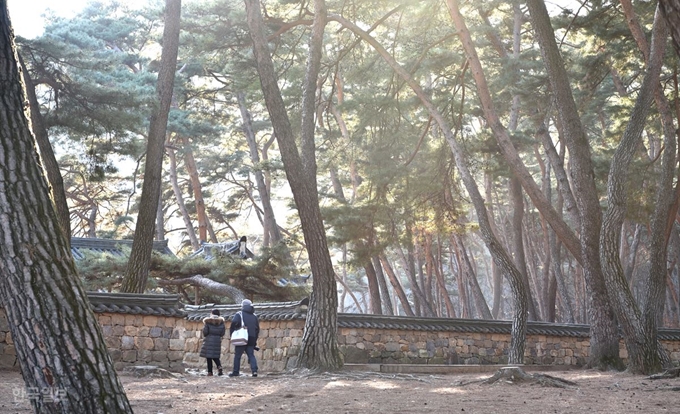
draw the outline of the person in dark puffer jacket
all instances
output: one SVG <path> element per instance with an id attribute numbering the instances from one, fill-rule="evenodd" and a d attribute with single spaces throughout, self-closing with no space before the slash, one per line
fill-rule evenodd
<path id="1" fill-rule="evenodd" d="M 220 311 L 216 309 L 211 312 L 211 315 L 203 320 L 204 325 L 203 332 L 204 340 L 200 352 L 200 356 L 207 359 L 207 366 L 208 376 L 213 376 L 213 363 L 214 361 L 218 370 L 218 375 L 224 375 L 220 361 L 221 353 L 221 343 L 226 330 L 224 318 L 220 316 Z"/>
<path id="2" fill-rule="evenodd" d="M 235 346 L 235 350 L 233 370 L 229 375 L 231 377 L 238 377 L 240 373 L 241 358 L 244 352 L 247 354 L 253 378 L 258 376 L 258 370 L 257 361 L 253 352 L 257 349 L 257 341 L 260 329 L 258 317 L 254 313 L 254 308 L 250 300 L 244 299 L 242 302 L 242 309 L 239 313 L 235 314 L 230 325 L 230 336 L 236 329 L 240 329 L 242 324 L 246 326 L 248 330 L 248 341 L 246 345 L 240 346 Z"/>

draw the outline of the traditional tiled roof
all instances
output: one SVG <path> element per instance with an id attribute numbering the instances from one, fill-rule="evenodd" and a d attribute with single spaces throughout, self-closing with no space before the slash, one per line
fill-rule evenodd
<path id="1" fill-rule="evenodd" d="M 305 317 L 309 300 L 306 298 L 300 301 L 268 303 L 253 303 L 256 314 L 260 320 L 285 320 L 304 319 Z M 220 313 L 225 319 L 229 319 L 241 309 L 241 304 L 225 305 L 208 304 L 204 305 L 185 305 L 184 310 L 187 314 L 187 319 L 195 321 L 201 320 L 209 315 L 213 309 L 218 309 Z"/>
<path id="2" fill-rule="evenodd" d="M 124 246 L 131 248 L 133 241 L 131 240 L 124 240 L 93 238 L 87 238 L 71 237 L 71 248 L 72 254 L 75 260 L 80 260 L 84 258 L 84 252 L 87 251 L 101 254 L 106 253 L 117 256 L 122 256 L 123 254 L 121 247 Z M 165 255 L 174 255 L 168 247 L 168 243 L 166 239 L 163 241 L 153 241 L 153 250 Z"/>
<path id="3" fill-rule="evenodd" d="M 348 328 L 406 329 L 411 330 L 492 333 L 499 333 L 510 334 L 512 326 L 512 321 L 496 320 L 485 320 L 434 318 L 423 318 L 400 316 L 391 316 L 360 314 L 351 314 L 343 313 L 338 315 L 338 326 Z M 589 337 L 589 325 L 573 325 L 533 322 L 528 322 L 527 334 L 550 335 L 577 337 Z"/>
<path id="4" fill-rule="evenodd" d="M 183 317 L 187 314 L 180 308 L 179 295 L 153 294 L 108 293 L 92 292 L 86 292 L 95 313 L 106 313 L 104 312 L 138 315 L 171 316 Z"/>
<path id="5" fill-rule="evenodd" d="M 199 321 L 208 316 L 213 309 L 218 309 L 223 317 L 229 319 L 242 308 L 240 304 L 222 305 L 211 304 L 201 305 L 180 305 L 179 295 L 104 293 L 87 292 L 95 312 L 108 312 L 140 315 L 179 316 L 194 321 Z M 362 328 L 435 331 L 511 334 L 512 322 L 505 320 L 486 320 L 431 318 L 361 314 L 338 313 L 338 327 L 347 328 Z M 309 299 L 299 301 L 268 303 L 254 303 L 255 312 L 261 320 L 305 320 Z M 526 334 L 589 338 L 589 325 L 546 323 L 548 322 L 528 322 Z M 680 341 L 680 329 L 660 328 L 658 334 L 660 340 Z"/>
<path id="6" fill-rule="evenodd" d="M 225 254 L 237 256 L 250 259 L 254 258 L 254 253 L 244 246 L 243 251 L 241 251 L 241 243 L 239 239 L 234 241 L 219 243 L 209 243 L 203 242 L 200 248 L 189 257 L 203 256 L 204 260 L 212 260 L 217 254 Z"/>

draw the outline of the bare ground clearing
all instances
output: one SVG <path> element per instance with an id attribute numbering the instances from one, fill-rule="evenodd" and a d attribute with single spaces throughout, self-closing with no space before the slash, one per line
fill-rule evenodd
<path id="1" fill-rule="evenodd" d="M 513 384 L 503 380 L 492 384 L 475 383 L 491 374 L 431 375 L 384 374 L 364 372 L 344 372 L 336 374 L 313 375 L 261 373 L 260 377 L 242 376 L 238 378 L 210 377 L 194 372 L 188 372 L 178 378 L 139 377 L 121 372 L 121 378 L 135 413 L 140 414 L 202 414 L 243 412 L 248 413 L 417 413 L 421 412 L 446 413 L 680 413 L 680 378 L 653 380 L 623 373 L 582 370 L 584 371 L 550 372 L 550 375 L 572 381 L 577 385 L 564 388 L 545 387 L 537 384 Z M 20 372 L 12 371 L 0 371 L 0 413 L 32 413 Z"/>

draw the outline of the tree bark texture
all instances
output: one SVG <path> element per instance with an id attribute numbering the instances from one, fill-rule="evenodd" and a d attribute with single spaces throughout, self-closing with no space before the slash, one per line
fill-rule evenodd
<path id="1" fill-rule="evenodd" d="M 343 365 L 337 342 L 337 287 L 318 201 L 315 183 L 307 179 L 305 174 L 299 167 L 302 163 L 295 141 L 293 132 L 277 82 L 277 78 L 264 33 L 264 27 L 259 0 L 245 0 L 247 15 L 247 21 L 250 31 L 257 68 L 266 104 L 276 136 L 285 170 L 299 214 L 312 272 L 313 282 L 309 311 L 306 320 L 298 366 L 318 371 L 337 370 Z M 313 42 L 323 41 L 315 38 Z"/>
<path id="2" fill-rule="evenodd" d="M 625 216 L 627 200 L 626 184 L 631 161 L 640 141 L 655 91 L 658 86 L 667 32 L 664 23 L 658 11 L 655 21 L 652 40 L 652 48 L 646 73 L 625 131 L 611 161 L 607 187 L 607 209 L 604 215 L 600 240 L 600 252 L 605 281 L 619 321 L 628 353 L 628 370 L 634 373 L 651 374 L 660 371 L 668 361 L 657 338 L 656 319 L 658 314 L 656 302 L 647 308 L 652 315 L 642 315 L 626 280 L 620 257 L 621 230 Z M 648 298 L 660 302 L 662 308 L 665 297 L 665 240 L 666 217 L 671 204 L 668 199 L 673 194 L 672 190 L 673 170 L 669 177 L 663 181 L 668 192 L 665 202 L 656 206 L 656 213 L 652 220 L 652 229 L 659 232 L 660 238 L 652 237 L 652 243 L 664 243 L 664 248 L 657 246 L 656 257 L 652 257 L 650 262 L 651 268 L 657 268 L 661 275 L 650 274 Z M 675 158 L 675 144 L 667 151 L 667 155 L 671 152 L 672 166 Z"/>
<path id="3" fill-rule="evenodd" d="M 577 205 L 581 214 L 580 242 L 582 267 L 589 294 L 589 317 L 591 332 L 589 365 L 604 368 L 621 366 L 618 343 L 618 331 L 602 273 L 599 254 L 599 245 L 601 222 L 601 214 L 598 193 L 595 185 L 593 168 L 589 143 L 580 119 L 570 86 L 567 72 L 556 42 L 555 36 L 545 4 L 542 0 L 527 0 L 531 23 L 540 47 L 550 83 L 555 98 L 557 112 L 563 132 L 563 136 L 570 155 L 570 169 Z"/>
<path id="4" fill-rule="evenodd" d="M 118 379 L 97 319 L 91 309 L 68 246 L 67 237 L 62 230 L 49 195 L 49 189 L 41 168 L 34 138 L 30 130 L 29 115 L 25 107 L 25 98 L 14 41 L 5 0 L 0 0 L 0 104 L 0 239 L 0 304 L 4 307 L 26 387 L 42 391 L 29 400 L 36 413 L 128 413 L 132 411 L 122 386 Z"/>
<path id="5" fill-rule="evenodd" d="M 150 122 L 145 168 L 138 216 L 135 228 L 134 239 L 126 273 L 121 288 L 122 292 L 135 293 L 143 293 L 146 287 L 152 251 L 156 213 L 161 189 L 162 177 L 162 165 L 168 116 L 172 99 L 179 43 L 181 7 L 181 0 L 166 0 L 166 4 L 162 54 L 156 89 L 158 100 L 157 106 L 154 110 Z"/>

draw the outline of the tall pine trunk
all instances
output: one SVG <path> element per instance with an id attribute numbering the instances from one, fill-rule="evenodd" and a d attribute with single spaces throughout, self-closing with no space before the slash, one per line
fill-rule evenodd
<path id="1" fill-rule="evenodd" d="M 101 330 L 78 276 L 65 234 L 60 227 L 39 162 L 34 139 L 29 128 L 29 114 L 24 111 L 25 93 L 22 87 L 15 46 L 5 0 L 0 0 L 0 85 L 0 173 L 0 256 L 0 303 L 5 309 L 23 378 L 28 388 L 42 391 L 29 400 L 36 413 L 128 413 L 132 411 L 107 350 Z"/>
<path id="2" fill-rule="evenodd" d="M 168 117 L 172 98 L 179 43 L 181 0 L 166 0 L 165 20 L 161 60 L 156 89 L 158 97 L 157 107 L 153 111 L 150 123 L 145 163 L 144 178 L 139 209 L 131 252 L 121 290 L 130 293 L 143 293 L 146 287 L 153 246 L 156 214 L 161 190 L 162 174 L 162 165 Z"/>
<path id="3" fill-rule="evenodd" d="M 317 371 L 330 371 L 338 369 L 343 365 L 337 341 L 337 288 L 334 269 L 330 258 L 325 231 L 319 206 L 316 187 L 316 179 L 311 180 L 309 172 L 314 167 L 308 164 L 304 172 L 300 167 L 303 161 L 299 154 L 292 128 L 278 84 L 276 75 L 264 32 L 264 25 L 258 0 L 245 0 L 247 15 L 247 21 L 253 43 L 253 49 L 265 102 L 270 116 L 287 176 L 300 219 L 312 273 L 313 283 L 309 309 L 306 320 L 297 366 Z M 321 46 L 322 36 L 325 25 L 325 6 L 322 0 L 315 0 L 315 15 L 310 56 L 315 57 Z M 316 80 L 306 79 L 306 90 L 311 84 L 316 85 Z M 313 68 L 317 65 L 311 64 L 308 68 L 307 77 L 311 78 L 309 67 Z M 313 155 L 305 152 L 306 156 Z"/>
<path id="4" fill-rule="evenodd" d="M 613 310 L 606 290 L 599 257 L 599 241 L 601 221 L 601 214 L 598 195 L 594 180 L 594 175 L 589 143 L 579 117 L 564 64 L 555 40 L 555 36 L 546 7 L 542 0 L 527 0 L 533 29 L 539 44 L 548 76 L 556 102 L 558 116 L 564 132 L 564 138 L 569 151 L 573 186 L 577 195 L 576 201 L 580 212 L 580 255 L 583 268 L 585 281 L 589 292 L 589 317 L 591 332 L 589 365 L 604 368 L 614 367 L 620 368 L 622 364 L 619 354 L 618 333 Z"/>

